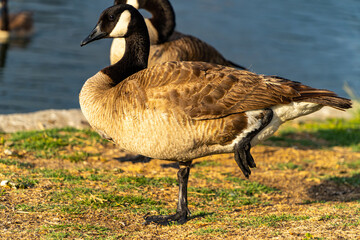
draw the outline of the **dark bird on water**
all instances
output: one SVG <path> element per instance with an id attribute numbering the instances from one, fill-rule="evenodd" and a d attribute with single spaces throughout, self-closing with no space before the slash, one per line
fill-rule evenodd
<path id="1" fill-rule="evenodd" d="M 1 0 L 1 6 L 0 4 L 1 9 L 0 28 L 0 38 L 6 42 L 10 37 L 19 38 L 25 38 L 29 37 L 33 32 L 33 21 L 32 12 L 28 11 L 24 11 L 8 14 L 8 7 L 7 0 Z"/>

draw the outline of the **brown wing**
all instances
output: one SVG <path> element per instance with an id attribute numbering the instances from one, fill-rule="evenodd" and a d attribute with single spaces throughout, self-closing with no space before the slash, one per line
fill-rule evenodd
<path id="1" fill-rule="evenodd" d="M 186 114 L 192 118 L 197 120 L 219 118 L 236 113 L 267 108 L 279 104 L 291 103 L 292 99 L 298 98 L 302 95 L 296 90 L 297 86 L 305 86 L 298 83 L 279 78 L 262 76 L 249 72 L 212 64 L 199 62 L 168 62 L 144 70 L 131 76 L 128 81 L 138 79 L 139 83 L 139 88 L 144 88 L 143 94 L 147 94 L 140 99 L 146 99 L 147 102 L 164 106 L 170 109 L 175 108 L 180 109 Z"/>
<path id="2" fill-rule="evenodd" d="M 185 35 L 177 32 L 174 32 L 172 36 L 169 39 L 169 41 L 158 45 L 152 45 L 150 50 L 149 61 L 149 66 L 169 61 L 199 61 L 212 63 L 244 69 L 246 68 L 235 64 L 227 60 L 214 48 L 208 44 L 199 39 L 189 35 Z"/>

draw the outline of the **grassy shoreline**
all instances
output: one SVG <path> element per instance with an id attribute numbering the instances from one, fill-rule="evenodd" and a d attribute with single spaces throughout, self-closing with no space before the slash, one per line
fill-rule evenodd
<path id="1" fill-rule="evenodd" d="M 352 119 L 334 119 L 319 121 L 288 123 L 273 137 L 260 146 L 255 146 L 252 152 L 258 166 L 253 172 L 249 181 L 243 178 L 231 154 L 216 155 L 196 160 L 190 174 L 189 201 L 192 217 L 186 225 L 161 227 L 153 225 L 144 226 L 142 216 L 147 213 L 162 214 L 172 212 L 176 205 L 175 199 L 177 195 L 176 166 L 171 162 L 158 160 L 138 161 L 127 153 L 119 151 L 113 144 L 102 139 L 91 130 L 70 128 L 0 134 L 0 181 L 7 181 L 0 189 L 0 238 L 5 239 L 140 239 L 261 239 L 265 238 L 296 239 L 356 239 L 360 236 L 360 115 L 356 113 Z"/>

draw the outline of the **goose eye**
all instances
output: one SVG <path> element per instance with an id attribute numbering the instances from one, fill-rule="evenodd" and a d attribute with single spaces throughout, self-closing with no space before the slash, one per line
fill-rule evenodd
<path id="1" fill-rule="evenodd" d="M 114 21 L 115 17 L 114 15 L 109 15 L 108 18 L 110 21 Z"/>

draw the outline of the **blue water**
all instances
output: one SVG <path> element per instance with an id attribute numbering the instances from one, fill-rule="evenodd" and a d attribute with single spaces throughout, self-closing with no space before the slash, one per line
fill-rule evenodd
<path id="1" fill-rule="evenodd" d="M 248 67 L 254 72 L 281 76 L 319 88 L 326 88 L 334 91 L 343 96 L 348 96 L 343 89 L 345 82 L 360 96 L 360 0 L 309 0 L 305 1 L 293 0 L 221 0 L 173 0 L 172 3 L 177 15 L 177 31 L 194 35 L 216 47 L 228 59 Z M 113 1 L 109 0 L 100 1 L 96 0 L 13 0 L 9 2 L 11 12 L 30 10 L 34 12 L 35 24 L 35 33 L 29 42 L 22 44 L 12 42 L 7 50 L 5 66 L 0 69 L 0 114 L 33 111 L 52 108 L 59 109 L 78 108 L 78 94 L 85 80 L 110 63 L 108 58 L 111 40 L 101 40 L 80 48 L 80 41 L 87 36 L 95 25 L 102 10 L 111 5 Z"/>

